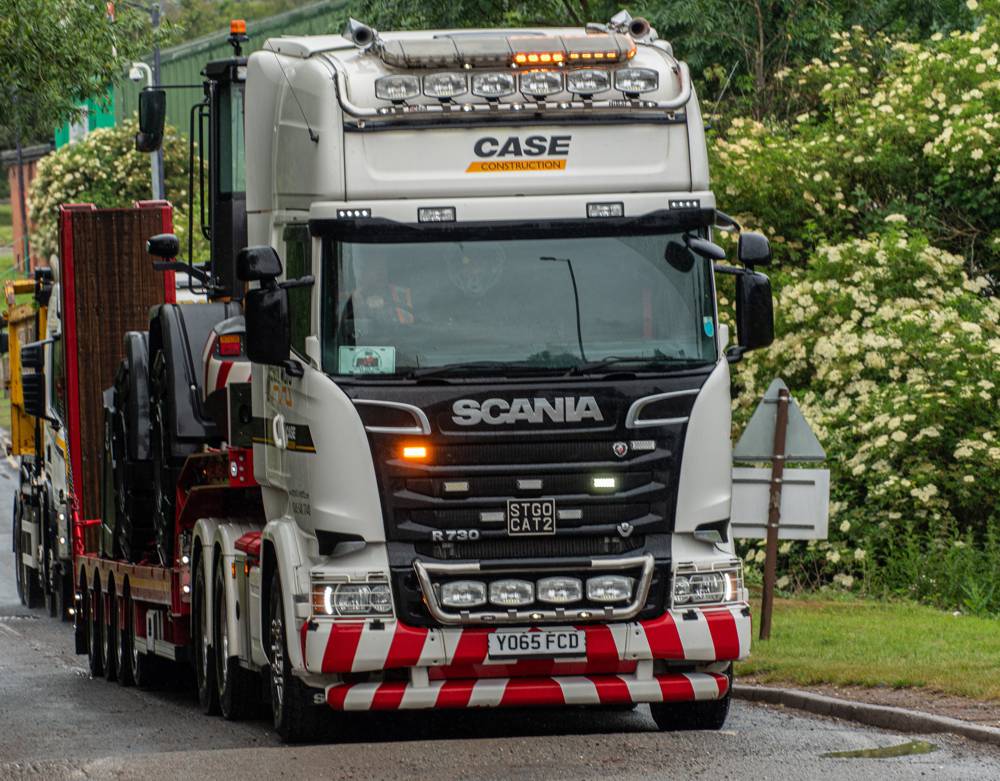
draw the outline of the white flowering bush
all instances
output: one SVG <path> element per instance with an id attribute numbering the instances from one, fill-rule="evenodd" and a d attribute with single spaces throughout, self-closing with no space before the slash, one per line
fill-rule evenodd
<path id="1" fill-rule="evenodd" d="M 897 41 L 856 28 L 836 35 L 836 47 L 829 61 L 814 60 L 802 68 L 780 72 L 792 104 L 799 112 L 791 126 L 776 126 L 740 118 L 720 123 L 723 129 L 714 144 L 713 174 L 718 198 L 735 214 L 749 215 L 776 238 L 776 250 L 786 262 L 803 262 L 803 250 L 824 241 L 838 242 L 877 229 L 888 214 L 900 214 L 924 228 L 934 243 L 964 257 L 972 273 L 985 273 L 996 286 L 1000 279 L 1000 0 L 968 3 L 977 19 L 975 30 L 935 36 L 921 43 Z"/>
<path id="2" fill-rule="evenodd" d="M 964 605 L 963 590 L 984 579 L 1000 582 L 1000 331 L 1000 300 L 981 295 L 986 279 L 966 276 L 962 258 L 930 245 L 926 237 L 899 220 L 889 220 L 883 233 L 818 249 L 805 270 L 787 273 L 776 301 L 777 339 L 769 349 L 749 357 L 735 374 L 741 387 L 736 419 L 744 422 L 773 377 L 783 376 L 827 451 L 832 475 L 831 539 L 806 546 L 785 545 L 787 577 L 798 585 L 836 584 L 877 586 L 948 604 Z M 944 551 L 953 557 L 982 556 L 983 569 L 946 589 L 944 571 L 932 583 L 935 564 L 945 566 Z M 1000 590 L 997 586 L 989 608 L 1000 612 Z M 757 546 L 747 551 L 754 561 L 763 553 Z"/>
<path id="3" fill-rule="evenodd" d="M 116 127 L 95 130 L 76 143 L 65 146 L 40 160 L 30 195 L 30 207 L 36 229 L 32 237 L 34 250 L 40 257 L 47 258 L 58 252 L 58 214 L 60 205 L 71 203 L 93 203 L 99 207 L 128 207 L 138 200 L 151 199 L 150 155 L 135 150 L 134 137 L 138 130 L 136 120 L 129 120 Z M 175 231 L 186 249 L 187 231 L 188 143 L 172 127 L 166 126 L 163 146 L 166 197 L 174 204 L 174 221 Z M 196 256 L 204 251 L 203 242 L 199 232 L 196 236 Z"/>

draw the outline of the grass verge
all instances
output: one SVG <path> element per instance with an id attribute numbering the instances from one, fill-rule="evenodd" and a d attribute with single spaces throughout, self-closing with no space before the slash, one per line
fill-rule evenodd
<path id="1" fill-rule="evenodd" d="M 749 661 L 737 665 L 737 675 L 752 676 L 760 682 L 804 686 L 823 684 L 870 687 L 917 688 L 984 701 L 1000 701 L 1000 620 L 952 614 L 912 603 L 806 597 L 776 601 L 770 641 L 757 641 L 756 630 L 759 625 L 759 603 L 754 604 L 754 638 Z"/>
<path id="2" fill-rule="evenodd" d="M 12 214 L 10 203 L 0 203 L 0 247 L 10 246 L 13 241 Z"/>

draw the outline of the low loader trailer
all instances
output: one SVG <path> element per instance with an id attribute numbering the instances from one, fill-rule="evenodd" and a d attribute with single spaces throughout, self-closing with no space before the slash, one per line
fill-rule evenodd
<path id="1" fill-rule="evenodd" d="M 741 232 L 735 267 L 711 238 L 714 230 L 740 230 L 717 206 L 710 188 L 704 125 L 688 68 L 644 21 L 621 13 L 606 24 L 559 28 L 380 33 L 352 19 L 341 35 L 276 38 L 243 57 L 244 27 L 233 27 L 234 57 L 206 65 L 205 100 L 192 110 L 192 135 L 208 138 L 206 234 L 212 246 L 208 264 L 177 261 L 182 248 L 167 227 L 150 237 L 143 270 L 176 276 L 201 302 L 178 303 L 172 277 L 141 325 L 104 315 L 121 360 L 96 392 L 100 412 L 65 427 L 70 452 L 101 453 L 98 510 L 81 504 L 82 473 L 71 456 L 69 502 L 79 546 L 72 560 L 78 650 L 89 654 L 91 670 L 126 685 L 150 682 L 161 657 L 193 664 L 201 708 L 237 719 L 268 702 L 277 731 L 286 741 L 313 738 L 329 711 L 648 704 L 660 728 L 721 728 L 729 711 L 733 662 L 750 653 L 750 608 L 729 523 L 733 501 L 729 364 L 774 338 L 767 243 L 760 234 Z M 140 98 L 140 149 L 154 150 L 162 137 L 164 91 L 147 89 Z M 736 277 L 736 342 L 717 314 L 716 275 Z M 64 321 L 60 338 L 83 378 L 87 349 Z M 63 261 L 62 318 L 83 278 Z"/>

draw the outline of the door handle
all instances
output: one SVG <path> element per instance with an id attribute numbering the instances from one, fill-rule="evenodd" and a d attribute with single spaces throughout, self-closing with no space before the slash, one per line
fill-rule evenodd
<path id="1" fill-rule="evenodd" d="M 285 426 L 285 421 L 283 415 L 277 414 L 272 420 L 272 439 L 276 447 L 280 449 L 286 449 L 287 445 Z"/>

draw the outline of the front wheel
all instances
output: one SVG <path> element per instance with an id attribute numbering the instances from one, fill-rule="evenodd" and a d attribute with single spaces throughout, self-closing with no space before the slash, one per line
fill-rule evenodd
<path id="1" fill-rule="evenodd" d="M 41 607 L 43 601 L 43 595 L 37 572 L 23 562 L 23 525 L 24 503 L 15 495 L 14 514 L 14 547 L 15 569 L 19 596 L 23 605 L 29 608 Z"/>
<path id="2" fill-rule="evenodd" d="M 279 573 L 275 570 L 271 583 L 269 606 L 270 674 L 270 689 L 273 721 L 274 727 L 284 742 L 295 743 L 315 740 L 320 732 L 322 711 L 311 700 L 307 687 L 293 675 L 288 653 L 284 604 Z"/>
<path id="3" fill-rule="evenodd" d="M 731 700 L 732 676 L 730 672 L 729 683 L 725 696 L 718 700 L 660 703 L 650 703 L 651 715 L 660 731 L 719 730 L 724 726 L 729 712 Z"/>

